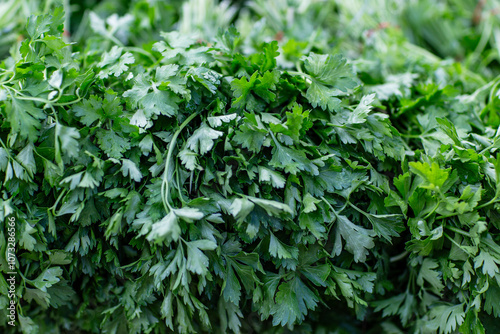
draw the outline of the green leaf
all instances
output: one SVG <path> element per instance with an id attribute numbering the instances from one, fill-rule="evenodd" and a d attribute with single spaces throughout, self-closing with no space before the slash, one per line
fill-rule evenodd
<path id="1" fill-rule="evenodd" d="M 273 187 L 278 188 L 283 188 L 285 185 L 286 181 L 284 177 L 280 174 L 279 173 L 264 167 L 260 166 L 259 167 L 258 169 L 259 173 L 259 182 L 269 182 Z"/>
<path id="2" fill-rule="evenodd" d="M 152 115 L 164 115 L 170 117 L 176 115 L 179 107 L 178 103 L 179 99 L 176 95 L 169 91 L 159 90 L 158 88 L 161 83 L 154 81 L 151 77 L 141 73 L 134 78 L 134 84 L 132 88 L 123 93 L 123 97 L 127 98 L 133 106 L 139 106 L 144 109 L 143 112 L 146 119 Z"/>
<path id="3" fill-rule="evenodd" d="M 68 264 L 72 262 L 72 256 L 71 254 L 61 250 L 57 250 L 50 254 L 49 256 L 49 260 L 52 265 L 64 265 Z"/>
<path id="4" fill-rule="evenodd" d="M 237 198 L 235 199 L 234 199 L 229 209 L 230 212 L 237 221 L 238 224 L 241 224 L 255 207 L 254 203 L 252 202 L 246 198 Z"/>
<path id="5" fill-rule="evenodd" d="M 49 293 L 42 291 L 38 289 L 34 289 L 26 288 L 25 293 L 24 291 L 23 299 L 29 303 L 31 303 L 33 300 L 44 309 L 47 309 L 49 305 L 51 297 Z"/>
<path id="6" fill-rule="evenodd" d="M 59 267 L 50 267 L 52 268 L 48 268 L 41 273 L 37 278 L 29 282 L 32 284 L 32 285 L 41 290 L 47 293 L 47 289 L 51 287 L 53 285 L 60 281 L 60 277 L 63 273 L 62 269 Z"/>
<path id="7" fill-rule="evenodd" d="M 181 77 L 178 73 L 179 66 L 175 64 L 171 64 L 169 65 L 161 66 L 156 69 L 156 73 L 155 78 L 157 82 L 161 82 L 160 88 L 167 87 L 175 93 L 183 95 L 189 98 L 190 92 L 186 87 L 186 83 L 187 81 L 185 77 Z"/>
<path id="8" fill-rule="evenodd" d="M 115 236 L 119 234 L 121 230 L 122 226 L 123 210 L 123 208 L 121 208 L 115 212 L 108 220 L 107 223 L 107 227 L 104 235 L 108 240 L 111 236 Z"/>
<path id="9" fill-rule="evenodd" d="M 431 164 L 427 163 L 419 162 L 410 162 L 409 165 L 412 172 L 422 177 L 425 181 L 420 187 L 433 190 L 442 187 L 448 178 L 450 169 L 440 169 L 439 165 L 435 162 Z"/>
<path id="10" fill-rule="evenodd" d="M 131 148 L 129 141 L 126 139 L 121 137 L 112 130 L 106 130 L 100 129 L 96 134 L 100 148 L 111 158 L 120 159 L 122 158 L 124 152 Z"/>
<path id="11" fill-rule="evenodd" d="M 270 233 L 269 252 L 272 256 L 282 259 L 297 259 L 298 257 L 298 249 L 295 247 L 286 245 L 279 240 L 279 239 L 275 237 L 273 233 Z"/>
<path id="12" fill-rule="evenodd" d="M 58 139 L 60 143 L 60 148 L 62 153 L 66 156 L 73 158 L 79 155 L 80 145 L 78 141 L 80 134 L 75 128 L 69 127 L 64 126 L 56 122 L 56 131 Z M 55 153 L 57 154 L 56 161 L 60 159 L 59 153 Z"/>
<path id="13" fill-rule="evenodd" d="M 222 286 L 223 296 L 226 301 L 234 303 L 236 305 L 238 305 L 241 295 L 241 286 L 238 279 L 235 274 L 232 266 L 228 266 L 225 275 L 225 280 Z"/>
<path id="14" fill-rule="evenodd" d="M 206 153 L 212 149 L 214 144 L 214 141 L 223 135 L 223 132 L 215 130 L 209 127 L 204 123 L 201 127 L 196 130 L 193 134 L 186 142 L 186 146 L 193 151 L 198 153 L 202 155 Z"/>
<path id="15" fill-rule="evenodd" d="M 404 301 L 407 296 L 407 294 L 400 294 L 393 297 L 384 300 L 376 301 L 372 303 L 375 307 L 375 312 L 383 311 L 383 317 L 385 317 L 395 315 L 399 313 L 399 310 Z"/>
<path id="16" fill-rule="evenodd" d="M 214 250 L 217 246 L 215 242 L 208 240 L 197 240 L 186 243 L 187 251 L 187 261 L 186 266 L 188 270 L 196 274 L 201 275 L 205 275 L 208 271 L 209 260 L 207 256 L 201 250 Z"/>
<path id="17" fill-rule="evenodd" d="M 399 233 L 405 230 L 405 227 L 402 219 L 402 215 L 392 214 L 380 215 L 368 214 L 366 216 L 373 225 L 373 230 L 378 236 L 382 237 L 391 243 L 392 237 L 399 237 Z"/>
<path id="18" fill-rule="evenodd" d="M 66 281 L 62 280 L 60 282 L 54 285 L 47 290 L 51 297 L 50 300 L 50 306 L 56 308 L 67 305 L 70 305 L 76 296 L 76 294 L 74 290 L 66 284 Z"/>
<path id="19" fill-rule="evenodd" d="M 297 276 L 290 281 L 281 283 L 276 294 L 275 303 L 272 307 L 271 312 L 273 316 L 273 326 L 281 325 L 280 326 L 292 325 L 303 321 L 309 310 L 314 310 L 319 300 L 316 296 Z"/>
<path id="20" fill-rule="evenodd" d="M 326 237 L 325 235 L 326 229 L 324 225 L 324 221 L 323 217 L 319 214 L 315 214 L 309 213 L 310 214 L 301 213 L 299 217 L 299 226 L 303 229 L 310 231 L 318 240 L 322 239 Z"/>
<path id="21" fill-rule="evenodd" d="M 254 72 L 248 80 L 244 75 L 241 79 L 235 79 L 231 82 L 231 86 L 235 99 L 234 99 L 231 107 L 241 109 L 245 107 L 252 107 L 256 104 L 255 97 L 250 93 L 253 92 L 267 102 L 273 101 L 277 97 L 272 91 L 276 89 L 276 85 L 279 80 L 279 73 L 267 71 L 262 76 L 257 73 L 259 72 Z"/>
<path id="22" fill-rule="evenodd" d="M 226 302 L 223 298 L 219 298 L 219 315 L 221 323 L 221 328 L 223 332 L 228 328 L 236 333 L 240 332 L 241 323 L 240 319 L 243 315 L 240 309 L 237 304 L 230 302 Z"/>
<path id="23" fill-rule="evenodd" d="M 330 265 L 326 264 L 322 265 L 314 266 L 306 266 L 302 267 L 301 273 L 310 281 L 317 286 L 319 286 L 326 287 L 327 285 L 326 281 L 329 276 L 331 269 Z"/>
<path id="24" fill-rule="evenodd" d="M 480 320 L 478 319 L 477 312 L 473 311 L 468 311 L 467 314 L 463 323 L 459 328 L 459 332 L 466 334 L 485 334 L 485 330 Z"/>
<path id="25" fill-rule="evenodd" d="M 375 246 L 373 239 L 374 234 L 373 230 L 368 230 L 352 223 L 346 216 L 338 215 L 335 223 L 336 225 L 336 235 L 334 248 L 334 252 L 336 255 L 340 255 L 343 247 L 342 243 L 342 239 L 346 240 L 344 248 L 353 254 L 355 262 L 365 262 L 369 252 L 367 251 Z"/>
<path id="26" fill-rule="evenodd" d="M 63 81 L 63 73 L 59 70 L 57 70 L 53 72 L 49 80 L 48 79 L 48 84 L 54 88 L 58 89 L 61 88 L 61 85 Z"/>
<path id="27" fill-rule="evenodd" d="M 358 85 L 352 66 L 348 64 L 345 58 L 338 54 L 333 56 L 329 55 L 322 55 L 311 53 L 308 57 L 303 57 L 305 68 L 310 75 L 312 81 L 306 93 L 306 97 L 312 105 L 314 107 L 320 106 L 323 109 L 335 110 L 340 105 L 340 101 L 337 97 L 347 93 Z"/>
<path id="28" fill-rule="evenodd" d="M 44 120 L 46 117 L 45 113 L 34 105 L 32 101 L 21 100 L 12 96 L 9 100 L 5 101 L 5 108 L 7 120 L 10 124 L 11 129 L 13 133 L 19 133 L 22 138 L 26 138 L 33 142 L 37 140 L 39 134 L 38 131 L 41 127 L 41 123 L 40 120 Z"/>
<path id="29" fill-rule="evenodd" d="M 172 209 L 176 216 L 177 216 L 188 222 L 190 222 L 201 219 L 204 217 L 204 213 L 198 209 L 196 208 L 184 207 L 185 208 L 176 209 Z"/>
<path id="30" fill-rule="evenodd" d="M 484 295 L 485 297 L 484 309 L 487 313 L 492 315 L 499 319 L 500 316 L 500 305 L 497 300 L 500 300 L 500 288 L 497 284 L 491 283 L 489 288 Z"/>
<path id="31" fill-rule="evenodd" d="M 500 266 L 500 259 L 493 256 L 488 252 L 482 249 L 478 256 L 474 258 L 474 268 L 477 269 L 482 267 L 483 274 L 488 275 L 493 278 L 496 274 L 500 273 L 499 264 Z"/>
<path id="32" fill-rule="evenodd" d="M 32 235 L 36 233 L 37 230 L 31 226 L 27 221 L 23 225 L 22 231 L 20 236 L 19 237 L 19 245 L 23 247 L 25 249 L 29 251 L 33 251 L 37 242 L 35 238 Z"/>
<path id="33" fill-rule="evenodd" d="M 420 269 L 419 274 L 417 278 L 417 282 L 420 286 L 424 286 L 424 280 L 431 284 L 432 287 L 436 294 L 440 295 L 444 287 L 441 278 L 441 274 L 439 271 L 433 270 L 439 267 L 438 263 L 434 260 L 429 258 L 425 258 Z"/>
<path id="34" fill-rule="evenodd" d="M 165 239 L 170 239 L 176 241 L 178 240 L 180 235 L 181 231 L 180 227 L 178 223 L 178 218 L 172 210 L 163 218 L 157 222 L 152 225 L 151 230 L 147 236 L 147 240 L 151 242 L 152 241 L 159 243 Z"/>
<path id="35" fill-rule="evenodd" d="M 292 214 L 293 213 L 291 209 L 288 205 L 276 201 L 259 198 L 249 196 L 246 198 L 252 202 L 257 205 L 264 209 L 269 215 L 279 217 L 284 215 L 286 217 Z"/>
<path id="36" fill-rule="evenodd" d="M 371 105 L 373 102 L 375 98 L 375 94 L 371 94 L 369 95 L 363 96 L 360 102 L 353 112 L 349 114 L 349 117 L 347 122 L 351 124 L 360 124 L 366 122 L 366 119 L 372 107 Z"/>
<path id="37" fill-rule="evenodd" d="M 29 143 L 26 147 L 22 149 L 16 157 L 17 161 L 23 166 L 28 173 L 31 178 L 36 174 L 36 164 L 33 152 L 34 152 L 34 147 L 32 143 Z"/>
<path id="38" fill-rule="evenodd" d="M 197 160 L 198 156 L 199 155 L 194 152 L 188 149 L 184 149 L 179 152 L 178 156 L 181 161 L 185 166 L 188 169 L 192 171 L 195 170 L 198 165 Z"/>
<path id="39" fill-rule="evenodd" d="M 300 171 L 306 171 L 313 175 L 318 175 L 319 171 L 318 167 L 308 159 L 303 151 L 294 150 L 284 146 L 278 143 L 277 142 L 272 151 L 272 158 L 269 163 L 272 167 L 277 168 L 284 169 L 286 173 L 296 174 Z"/>
<path id="40" fill-rule="evenodd" d="M 237 114 L 235 113 L 231 114 L 230 114 L 218 116 L 212 116 L 207 118 L 207 120 L 210 126 L 213 127 L 218 127 L 222 126 L 223 123 L 228 123 L 237 118 Z"/>
<path id="41" fill-rule="evenodd" d="M 123 159 L 121 160 L 122 164 L 121 170 L 122 172 L 124 177 L 129 176 L 131 180 L 133 180 L 136 182 L 140 182 L 142 178 L 142 174 L 136 164 L 132 161 L 128 159 Z"/>
<path id="42" fill-rule="evenodd" d="M 98 78 L 105 79 L 112 75 L 116 77 L 120 76 L 123 73 L 128 70 L 129 66 L 127 66 L 135 62 L 134 56 L 130 52 L 126 52 L 122 55 L 123 49 L 115 45 L 111 49 L 109 52 L 104 52 L 102 56 L 101 61 L 98 65 L 101 69 L 101 70 L 97 75 Z"/>
<path id="43" fill-rule="evenodd" d="M 460 326 L 464 322 L 465 314 L 463 310 L 464 304 L 459 304 L 457 305 L 442 305 L 434 306 L 429 313 L 430 320 L 426 325 L 433 330 L 439 330 L 439 334 L 446 334 L 454 332 L 456 328 Z"/>
<path id="44" fill-rule="evenodd" d="M 290 137 L 295 143 L 299 142 L 301 137 L 305 135 L 306 131 L 314 125 L 309 119 L 309 111 L 304 111 L 301 105 L 295 103 L 292 108 L 292 112 L 286 112 L 287 120 L 284 125 L 271 123 L 270 126 L 271 130 L 276 133 L 282 133 Z"/>
<path id="45" fill-rule="evenodd" d="M 79 117 L 81 122 L 87 126 L 91 126 L 95 121 L 103 118 L 103 115 L 101 114 L 102 106 L 102 99 L 95 95 L 92 95 L 87 99 L 78 104 L 73 107 L 73 112 Z"/>
<path id="46" fill-rule="evenodd" d="M 64 20 L 64 14 L 61 7 L 57 7 L 53 12 L 53 16 L 48 14 L 36 16 L 32 15 L 27 19 L 26 30 L 33 41 L 43 34 L 49 32 L 52 34 L 57 34 L 58 32 L 62 32 L 62 27 Z"/>
<path id="47" fill-rule="evenodd" d="M 320 203 L 322 201 L 313 197 L 311 194 L 307 193 L 306 193 L 303 199 L 303 206 L 304 204 L 303 211 L 304 213 L 308 213 L 313 212 L 317 210 L 317 208 L 316 204 Z"/>
<path id="48" fill-rule="evenodd" d="M 268 71 L 274 69 L 276 66 L 276 57 L 278 57 L 280 53 L 278 51 L 278 42 L 276 41 L 272 41 L 271 43 L 267 43 L 264 47 L 263 58 L 261 63 L 260 70 L 262 72 Z"/>
<path id="49" fill-rule="evenodd" d="M 232 108 L 243 108 L 246 104 L 250 96 L 249 95 L 253 87 L 257 81 L 258 72 L 254 72 L 252 76 L 248 80 L 245 76 L 240 79 L 234 79 L 231 83 L 231 88 L 236 99 L 232 102 Z"/>
<path id="50" fill-rule="evenodd" d="M 161 308 L 160 310 L 162 315 L 165 319 L 166 324 L 172 331 L 174 326 L 172 321 L 173 319 L 174 312 L 173 311 L 173 304 L 172 306 L 173 300 L 173 296 L 172 291 L 169 291 L 162 303 Z"/>
<path id="51" fill-rule="evenodd" d="M 247 122 L 241 125 L 233 138 L 236 143 L 240 145 L 244 148 L 248 148 L 250 151 L 257 152 L 261 150 L 262 146 L 267 135 L 268 131 L 264 129 L 262 125 L 252 124 L 249 122 Z M 261 121 L 254 115 L 252 115 L 254 119 L 257 119 L 256 123 Z"/>
<path id="52" fill-rule="evenodd" d="M 23 334 L 37 334 L 39 331 L 39 326 L 29 317 L 19 314 L 18 317 L 19 322 L 21 330 Z"/>

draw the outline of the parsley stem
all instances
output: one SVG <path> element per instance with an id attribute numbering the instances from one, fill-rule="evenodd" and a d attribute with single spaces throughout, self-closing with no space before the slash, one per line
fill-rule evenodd
<path id="1" fill-rule="evenodd" d="M 469 233 L 457 228 L 456 228 L 452 226 L 446 225 L 443 227 L 447 228 L 447 229 L 455 232 L 468 237 L 472 237 L 471 236 Z"/>
<path id="2" fill-rule="evenodd" d="M 480 59 L 481 59 L 481 55 L 490 39 L 490 38 L 492 31 L 493 26 L 491 22 L 491 20 L 486 20 L 486 23 L 483 30 L 479 41 L 473 53 L 469 56 L 467 60 L 468 60 L 466 64 L 469 65 L 476 62 Z"/>
<path id="3" fill-rule="evenodd" d="M 287 74 L 294 76 L 300 76 L 304 78 L 308 84 L 310 84 L 312 83 L 312 79 L 310 75 L 303 72 L 295 71 L 286 71 Z"/>
<path id="4" fill-rule="evenodd" d="M 406 258 L 410 251 L 406 250 L 405 251 L 397 255 L 390 258 L 389 261 L 391 263 L 397 262 Z"/>
<path id="5" fill-rule="evenodd" d="M 1 138 L 0 137 L 0 142 L 1 146 L 5 149 L 6 153 L 7 154 L 10 159 L 11 157 L 11 156 L 9 152 L 9 150 Z"/>
<path id="6" fill-rule="evenodd" d="M 456 213 L 453 213 L 445 215 L 438 216 L 437 215 L 436 220 L 444 219 L 456 216 L 460 213 L 454 212 Z"/>
<path id="7" fill-rule="evenodd" d="M 111 41 L 121 47 L 124 47 L 124 44 L 113 35 L 114 31 L 113 31 L 109 33 L 104 36 L 106 37 Z"/>
<path id="8" fill-rule="evenodd" d="M 408 138 L 414 138 L 419 139 L 424 138 L 430 136 L 427 134 L 428 135 L 424 134 L 408 134 L 400 133 L 401 137 Z"/>
<path id="9" fill-rule="evenodd" d="M 327 123 L 326 125 L 333 127 L 343 128 L 347 128 L 347 126 L 345 125 L 336 124 L 332 123 Z"/>
<path id="10" fill-rule="evenodd" d="M 176 186 L 179 196 L 180 201 L 184 204 L 186 203 L 186 202 L 183 197 L 182 192 L 180 185 L 180 179 L 179 174 L 180 174 L 178 170 L 178 164 L 177 162 L 175 168 L 176 182 Z"/>
<path id="11" fill-rule="evenodd" d="M 439 206 L 441 202 L 441 199 L 439 199 L 436 204 L 434 208 L 423 217 L 423 219 L 427 219 L 428 218 L 436 211 Z"/>
<path id="12" fill-rule="evenodd" d="M 15 72 L 10 70 L 5 70 L 1 69 L 5 72 L 1 79 L 2 81 L 7 74 L 8 76 L 8 73 L 12 73 L 12 76 L 6 81 L 4 81 L 0 84 L 6 84 L 13 80 L 15 76 Z"/>
<path id="13" fill-rule="evenodd" d="M 57 102 L 60 98 L 62 95 L 62 91 L 58 89 L 58 94 L 57 98 L 51 101 L 46 99 L 31 96 L 24 94 L 18 90 L 12 87 L 1 84 L 4 88 L 8 88 L 16 93 L 15 98 L 21 100 L 34 101 L 43 103 L 48 104 L 54 106 L 64 106 L 73 104 L 78 102 L 82 100 L 84 98 L 79 96 L 76 100 L 71 101 L 63 103 L 57 103 Z"/>
<path id="14" fill-rule="evenodd" d="M 476 209 L 480 209 L 484 207 L 488 206 L 497 202 L 498 202 L 498 199 L 496 195 L 495 197 L 486 203 L 480 205 L 476 207 Z"/>
<path id="15" fill-rule="evenodd" d="M 67 190 L 68 189 L 64 189 L 59 195 L 56 201 L 52 207 L 48 208 L 49 209 L 51 210 L 54 216 L 56 216 L 56 212 L 55 211 L 59 202 L 64 195 L 66 194 Z"/>
<path id="16" fill-rule="evenodd" d="M 321 198 L 327 205 L 329 207 L 336 217 L 337 217 L 337 213 L 331 205 L 324 196 L 321 196 Z"/>
<path id="17" fill-rule="evenodd" d="M 460 244 L 459 244 L 452 238 L 446 233 L 443 233 L 447 239 L 448 239 L 456 246 L 463 251 L 467 253 L 462 247 Z"/>
<path id="18" fill-rule="evenodd" d="M 126 47 L 122 48 L 126 51 L 128 51 L 138 53 L 143 55 L 150 59 L 153 64 L 156 64 L 158 60 L 149 52 L 141 48 L 135 47 Z"/>
<path id="19" fill-rule="evenodd" d="M 173 209 L 169 202 L 169 182 L 167 178 L 173 153 L 177 139 L 180 133 L 188 124 L 192 120 L 199 114 L 199 110 L 189 116 L 180 126 L 178 130 L 174 134 L 170 143 L 165 164 L 165 167 L 161 189 L 162 200 L 164 205 L 164 207 L 167 213 Z"/>
<path id="20" fill-rule="evenodd" d="M 364 215 L 364 216 L 368 216 L 369 214 L 364 211 L 360 209 L 356 206 L 354 205 L 350 202 L 348 202 L 349 205 L 357 211 Z"/>
<path id="21" fill-rule="evenodd" d="M 295 62 L 297 63 L 295 64 L 297 69 L 299 73 L 304 73 L 299 62 Z"/>

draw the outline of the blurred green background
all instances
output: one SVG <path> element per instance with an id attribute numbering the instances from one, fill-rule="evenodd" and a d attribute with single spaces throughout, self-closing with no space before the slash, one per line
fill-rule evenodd
<path id="1" fill-rule="evenodd" d="M 500 62 L 500 2 L 479 0 L 347 0 L 282 0 L 228 1 L 206 0 L 171 1 L 143 0 L 126 1 L 122 0 L 45 1 L 37 0 L 5 0 L 0 3 L 0 58 L 6 57 L 11 47 L 23 37 L 22 33 L 27 17 L 49 11 L 51 7 L 62 4 L 67 12 L 66 24 L 68 38 L 75 42 L 88 37 L 91 31 L 90 13 L 93 12 L 102 18 L 106 18 L 109 27 L 117 37 L 127 44 L 139 45 L 149 43 L 157 39 L 161 31 L 179 30 L 183 33 L 197 33 L 200 38 L 210 40 L 220 28 L 226 28 L 233 24 L 244 34 L 249 36 L 256 42 L 275 39 L 292 54 L 297 44 L 308 45 L 311 50 L 340 51 L 354 59 L 368 52 L 374 52 L 381 56 L 390 57 L 389 65 L 396 67 L 403 61 L 400 57 L 401 52 L 408 51 L 408 55 L 419 55 L 433 61 L 447 59 L 462 62 L 467 69 L 488 77 L 496 76 Z"/>

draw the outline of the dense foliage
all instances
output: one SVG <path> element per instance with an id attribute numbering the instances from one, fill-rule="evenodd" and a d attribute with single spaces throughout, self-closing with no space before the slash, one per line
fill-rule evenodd
<path id="1" fill-rule="evenodd" d="M 184 2 L 80 2 L 62 7 L 31 2 L 41 10 L 27 18 L 18 0 L 0 4 L 14 19 L 0 20 L 4 38 L 0 38 L 0 193 L 0 249 L 6 254 L 7 217 L 16 217 L 18 328 L 7 326 L 7 276 L 0 273 L 0 325 L 2 332 L 45 333 L 255 333 L 498 333 L 500 310 L 500 148 L 499 23 L 491 4 L 441 0 L 433 9 L 430 1 L 378 1 L 378 9 L 361 1 L 262 1 L 234 3 L 195 0 Z M 1 273 L 10 272 L 3 254 L 0 261 Z"/>

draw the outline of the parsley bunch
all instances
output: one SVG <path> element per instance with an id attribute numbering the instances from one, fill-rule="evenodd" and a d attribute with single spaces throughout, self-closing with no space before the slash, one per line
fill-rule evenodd
<path id="1" fill-rule="evenodd" d="M 0 65 L 0 179 L 0 221 L 16 216 L 19 314 L 18 319 L 22 333 L 83 332 L 97 333 L 292 332 L 367 332 L 367 325 L 375 333 L 409 330 L 419 333 L 480 333 L 495 329 L 495 319 L 500 317 L 500 228 L 498 216 L 500 159 L 495 156 L 498 145 L 497 79 L 487 81 L 466 71 L 457 73 L 460 63 L 440 62 L 401 38 L 397 31 L 388 30 L 388 39 L 405 45 L 397 50 L 407 62 L 386 64 L 382 70 L 375 65 L 384 50 L 376 40 L 354 61 L 314 41 L 300 41 L 299 31 L 288 32 L 297 38 L 278 42 L 240 34 L 235 27 L 226 27 L 207 40 L 179 31 L 152 33 L 138 8 L 133 14 L 103 18 L 92 11 L 88 15 L 92 30 L 74 44 L 62 36 L 65 16 L 59 7 L 50 14 L 29 17 L 25 28 L 26 38 Z M 8 304 L 6 279 L 0 273 L 0 305 Z M 142 21 L 146 34 L 131 33 L 136 22 Z M 0 229 L 0 249 L 5 250 L 7 233 Z M 273 31 L 275 25 L 261 22 L 261 31 Z M 9 272 L 5 258 L 0 258 L 1 273 Z M 320 15 L 312 6 L 304 15 Z M 464 78 L 476 78 L 475 82 L 464 85 Z M 3 312 L 0 325 L 7 326 Z"/>

